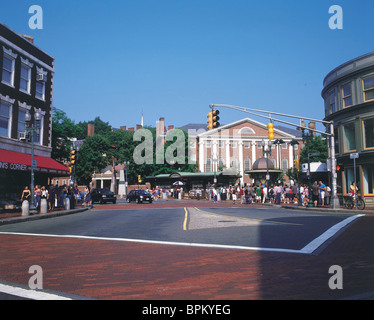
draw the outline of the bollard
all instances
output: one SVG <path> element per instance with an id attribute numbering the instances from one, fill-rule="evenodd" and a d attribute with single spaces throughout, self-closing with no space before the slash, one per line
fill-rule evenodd
<path id="1" fill-rule="evenodd" d="M 69 197 L 66 197 L 65 200 L 65 207 L 64 205 L 65 210 L 70 210 L 70 201 Z"/>
<path id="2" fill-rule="evenodd" d="M 47 199 L 43 198 L 41 199 L 40 208 L 40 213 L 43 214 L 47 213 L 48 211 L 48 206 Z"/>
<path id="3" fill-rule="evenodd" d="M 28 200 L 24 200 L 22 203 L 22 216 L 29 216 L 29 202 Z"/>

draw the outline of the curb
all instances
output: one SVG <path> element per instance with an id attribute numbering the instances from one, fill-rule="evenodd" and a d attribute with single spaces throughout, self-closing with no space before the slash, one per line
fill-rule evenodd
<path id="1" fill-rule="evenodd" d="M 73 214 L 85 211 L 89 209 L 90 208 L 79 208 L 75 209 L 62 211 L 43 214 L 32 215 L 28 216 L 18 217 L 1 220 L 0 221 L 0 226 L 10 224 L 12 224 L 24 222 L 37 220 L 46 219 Z"/>

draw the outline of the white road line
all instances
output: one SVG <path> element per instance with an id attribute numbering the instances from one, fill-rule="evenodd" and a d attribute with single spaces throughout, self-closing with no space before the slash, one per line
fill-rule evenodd
<path id="1" fill-rule="evenodd" d="M 72 299 L 65 297 L 57 295 L 44 292 L 27 289 L 25 289 L 8 285 L 0 284 L 0 292 L 24 298 L 32 299 L 33 300 L 72 300 Z"/>
<path id="2" fill-rule="evenodd" d="M 7 232 L 0 232 L 0 235 L 17 235 L 39 237 L 71 238 L 74 239 L 100 240 L 105 241 L 114 241 L 149 244 L 168 245 L 176 246 L 199 247 L 207 248 L 228 249 L 255 251 L 278 252 L 288 253 L 311 254 L 325 242 L 333 236 L 340 230 L 356 219 L 365 215 L 357 215 L 348 218 L 335 225 L 329 229 L 320 236 L 312 241 L 300 250 L 277 248 L 271 248 L 253 247 L 229 245 L 211 244 L 195 243 L 175 242 L 151 240 L 136 239 L 116 238 L 99 237 L 91 236 L 67 235 L 39 234 Z"/>
<path id="3" fill-rule="evenodd" d="M 365 215 L 364 214 L 362 214 L 358 215 L 352 216 L 348 218 L 333 226 L 321 235 L 315 239 L 307 245 L 302 249 L 301 248 L 302 253 L 310 254 L 314 252 L 316 250 L 324 243 L 332 237 L 343 228 L 358 218 L 359 218 Z"/>
<path id="4" fill-rule="evenodd" d="M 65 235 L 39 234 L 24 233 L 4 232 L 0 232 L 0 234 L 9 235 L 34 236 L 32 237 L 47 237 L 66 238 L 79 239 L 94 240 L 111 241 L 115 241 L 135 243 L 151 244 L 166 245 L 176 246 L 197 247 L 209 248 L 226 249 L 246 250 L 251 251 L 266 251 L 275 252 L 298 253 L 304 253 L 299 250 L 276 248 L 268 248 L 254 247 L 240 246 L 230 245 L 210 244 L 196 243 L 174 242 L 165 241 L 149 240 L 136 239 L 116 238 L 112 238 L 89 236 Z"/>

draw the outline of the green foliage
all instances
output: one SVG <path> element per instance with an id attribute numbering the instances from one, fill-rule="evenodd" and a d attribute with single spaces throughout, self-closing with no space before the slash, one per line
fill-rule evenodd
<path id="1" fill-rule="evenodd" d="M 321 136 L 314 136 L 312 140 L 309 140 L 309 153 L 315 153 L 319 152 L 321 154 L 318 156 L 311 156 L 310 158 L 310 162 L 326 162 L 328 155 L 327 145 L 326 140 L 322 140 Z M 300 166 L 302 163 L 306 163 L 308 162 L 307 151 L 307 147 L 305 142 L 305 145 L 300 154 Z"/>
<path id="2" fill-rule="evenodd" d="M 176 150 L 184 150 L 184 154 L 182 158 L 178 157 L 176 162 L 172 165 L 164 161 L 160 164 L 156 164 L 156 132 L 155 128 L 147 128 L 152 134 L 153 142 L 151 146 L 153 163 L 149 164 L 136 164 L 134 158 L 134 149 L 142 142 L 134 141 L 134 132 L 119 130 L 113 131 L 110 125 L 96 117 L 94 121 L 74 123 L 62 110 L 55 109 L 53 115 L 52 157 L 57 160 L 64 162 L 69 161 L 69 156 L 72 137 L 85 142 L 79 150 L 75 170 L 75 174 L 78 184 L 82 185 L 86 185 L 91 182 L 93 173 L 98 173 L 103 169 L 109 165 L 116 164 L 122 164 L 126 161 L 129 161 L 128 179 L 130 183 L 136 183 L 138 175 L 142 177 L 164 173 L 171 173 L 176 171 L 191 172 L 195 172 L 195 165 L 188 164 L 188 150 L 189 146 L 188 139 L 188 134 L 184 131 L 184 139 L 179 140 L 175 137 L 170 141 L 166 141 L 162 155 L 164 160 L 167 156 L 177 156 Z M 95 124 L 95 134 L 91 137 L 87 137 L 87 127 L 89 123 Z"/>

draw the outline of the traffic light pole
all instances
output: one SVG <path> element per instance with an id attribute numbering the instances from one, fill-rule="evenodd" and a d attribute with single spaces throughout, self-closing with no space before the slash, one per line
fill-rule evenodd
<path id="1" fill-rule="evenodd" d="M 316 119 L 297 116 L 285 114 L 269 111 L 262 110 L 222 104 L 212 104 L 208 106 L 213 109 L 214 108 L 227 108 L 255 115 L 256 116 L 268 119 L 272 122 L 278 122 L 290 125 L 299 128 L 302 126 L 282 120 L 273 118 L 272 119 L 271 115 L 275 115 L 297 119 L 301 121 L 304 120 L 322 123 L 326 127 L 330 126 L 330 133 L 317 130 L 314 128 L 308 128 L 309 131 L 319 133 L 328 136 L 331 140 L 330 146 L 331 148 L 331 170 L 332 176 L 331 181 L 331 185 L 332 194 L 330 207 L 333 209 L 337 209 L 340 208 L 340 204 L 339 200 L 337 196 L 337 179 L 336 166 L 335 149 L 335 145 L 334 128 L 333 121 L 325 121 Z M 258 114 L 258 112 L 268 114 L 268 116 Z"/>

